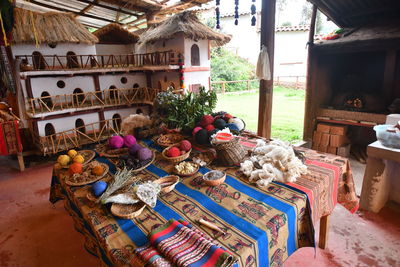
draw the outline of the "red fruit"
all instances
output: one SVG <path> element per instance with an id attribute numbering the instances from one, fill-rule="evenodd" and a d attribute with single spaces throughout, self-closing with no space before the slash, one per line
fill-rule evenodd
<path id="1" fill-rule="evenodd" d="M 168 151 L 167 149 L 167 153 L 166 153 L 168 157 L 177 157 L 181 155 L 179 148 L 175 147 L 171 147 Z"/>
<path id="2" fill-rule="evenodd" d="M 226 113 L 227 114 L 224 114 L 223 118 L 226 122 L 230 121 L 228 120 L 234 117 L 230 114 Z"/>
<path id="3" fill-rule="evenodd" d="M 187 140 L 182 140 L 180 143 L 180 150 L 186 151 L 186 152 L 190 150 L 192 146 L 190 142 Z"/>
<path id="4" fill-rule="evenodd" d="M 213 123 L 214 121 L 214 117 L 210 115 L 204 115 L 201 120 L 200 123 L 200 124 L 202 127 L 206 127 L 208 125 Z"/>
<path id="5" fill-rule="evenodd" d="M 206 132 L 209 132 L 215 129 L 215 128 L 211 123 L 210 125 L 208 125 L 204 128 L 208 131 Z"/>
<path id="6" fill-rule="evenodd" d="M 182 150 L 180 151 L 181 155 L 183 155 L 188 152 Z"/>

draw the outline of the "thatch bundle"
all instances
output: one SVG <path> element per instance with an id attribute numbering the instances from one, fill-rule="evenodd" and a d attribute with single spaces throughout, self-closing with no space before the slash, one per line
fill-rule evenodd
<path id="1" fill-rule="evenodd" d="M 102 0 L 102 2 L 104 2 L 121 7 L 125 9 L 130 9 L 136 11 L 140 8 L 140 11 L 154 11 L 159 10 L 163 7 L 162 6 L 161 4 L 151 0 Z"/>
<path id="2" fill-rule="evenodd" d="M 108 44 L 130 44 L 135 43 L 138 41 L 139 37 L 137 34 L 130 32 L 122 27 L 121 25 L 115 23 L 111 23 L 99 29 L 92 33 L 99 39 L 99 43 Z"/>
<path id="3" fill-rule="evenodd" d="M 219 46 L 223 45 L 227 43 L 231 40 L 231 36 L 218 33 L 214 31 L 210 28 L 202 23 L 194 12 L 186 11 L 175 15 L 158 24 L 153 26 L 145 32 L 140 36 L 139 41 L 144 44 L 147 43 L 151 43 L 160 40 L 173 38 L 177 33 L 183 33 L 185 37 L 195 40 L 203 39 L 212 40 L 215 44 Z"/>
<path id="4" fill-rule="evenodd" d="M 33 23 L 31 17 L 31 11 L 19 8 L 15 8 L 14 11 L 15 22 L 13 30 L 13 43 L 17 44 L 24 43 L 35 43 L 34 26 L 36 30 L 36 36 L 39 43 L 52 43 L 63 42 L 80 43 L 93 44 L 98 42 L 98 38 L 92 34 L 81 24 L 74 18 L 72 14 L 55 12 L 40 13 L 32 11 Z"/>

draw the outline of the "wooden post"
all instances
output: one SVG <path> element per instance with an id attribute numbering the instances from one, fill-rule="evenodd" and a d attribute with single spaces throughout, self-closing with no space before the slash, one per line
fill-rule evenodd
<path id="1" fill-rule="evenodd" d="M 393 89 L 395 85 L 396 69 L 396 64 L 397 50 L 395 49 L 390 49 L 386 51 L 385 69 L 384 74 L 384 76 L 383 87 L 385 99 L 387 105 L 390 105 L 394 98 L 394 91 Z"/>
<path id="2" fill-rule="evenodd" d="M 247 91 L 250 91 L 250 81 L 248 80 L 246 81 Z"/>
<path id="3" fill-rule="evenodd" d="M 296 76 L 296 80 L 295 89 L 298 89 L 299 76 Z"/>
<path id="4" fill-rule="evenodd" d="M 225 92 L 225 82 L 222 82 L 221 87 L 222 94 L 226 93 Z"/>
<path id="5" fill-rule="evenodd" d="M 329 229 L 330 215 L 326 215 L 326 216 L 321 217 L 320 222 L 320 229 L 318 246 L 322 249 L 325 249 L 327 245 L 328 239 Z"/>
<path id="6" fill-rule="evenodd" d="M 272 104 L 273 91 L 274 49 L 275 25 L 275 18 L 276 0 L 262 0 L 261 19 L 261 42 L 260 46 L 265 45 L 267 49 L 269 56 L 270 61 L 271 79 L 268 81 L 264 80 L 260 80 L 259 99 L 258 128 L 258 135 L 266 138 L 270 138 L 271 134 L 271 126 Z"/>
<path id="7" fill-rule="evenodd" d="M 306 93 L 305 104 L 304 123 L 303 128 L 304 130 L 303 135 L 303 139 L 307 141 L 311 141 L 313 129 L 314 127 L 313 123 L 314 119 L 313 116 L 314 112 L 312 109 L 313 105 L 312 104 L 312 76 L 313 78 L 312 71 L 312 56 L 314 41 L 315 29 L 317 13 L 317 6 L 313 5 L 312 15 L 310 24 L 310 28 L 308 46 L 307 72 L 306 83 Z"/>

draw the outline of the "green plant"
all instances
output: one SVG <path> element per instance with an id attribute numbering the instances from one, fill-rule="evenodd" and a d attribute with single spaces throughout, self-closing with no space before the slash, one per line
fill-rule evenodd
<path id="1" fill-rule="evenodd" d="M 255 66 L 244 59 L 236 55 L 233 52 L 221 47 L 211 49 L 211 77 L 212 81 L 229 81 L 246 80 L 250 80 L 255 78 Z M 238 91 L 246 89 L 246 83 L 235 83 L 233 84 L 228 84 L 226 87 L 226 91 Z M 221 86 L 217 84 L 214 84 L 213 87 L 215 90 L 219 91 Z"/>
<path id="2" fill-rule="evenodd" d="M 217 96 L 215 92 L 210 90 L 206 91 L 205 87 L 200 87 L 199 93 L 194 93 L 190 92 L 184 95 L 177 95 L 170 91 L 163 92 L 158 94 L 155 101 L 155 106 L 157 111 L 161 116 L 164 123 L 166 123 L 169 128 L 179 128 L 185 131 L 191 130 L 204 114 L 210 114 L 216 106 L 217 100 Z"/>

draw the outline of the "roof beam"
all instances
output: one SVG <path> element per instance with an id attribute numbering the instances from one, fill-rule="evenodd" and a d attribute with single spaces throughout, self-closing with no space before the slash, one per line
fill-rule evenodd
<path id="1" fill-rule="evenodd" d="M 88 5 L 80 11 L 80 12 L 84 13 L 88 11 L 94 7 L 94 6 L 92 3 Z M 74 14 L 74 17 L 76 17 L 80 15 Z M 98 0 L 94 0 L 94 2 L 98 2 Z"/>
<path id="2" fill-rule="evenodd" d="M 83 0 L 76 0 L 76 1 L 93 5 L 94 6 L 95 6 L 110 10 L 123 13 L 129 15 L 133 16 L 137 16 L 139 15 L 138 13 L 134 13 L 130 11 L 124 10 L 123 9 L 114 7 L 99 3 L 96 3 L 99 1 Z M 144 12 L 148 11 L 146 9 L 138 7 L 134 7 L 131 9 L 135 9 L 137 11 Z"/>
<path id="3" fill-rule="evenodd" d="M 72 13 L 81 16 L 88 17 L 94 19 L 105 21 L 110 23 L 114 23 L 116 21 L 108 19 L 92 15 L 84 13 L 80 11 L 79 12 L 63 8 L 50 5 L 40 2 L 33 0 L 29 1 L 33 4 L 51 9 L 57 10 L 59 11 Z"/>

